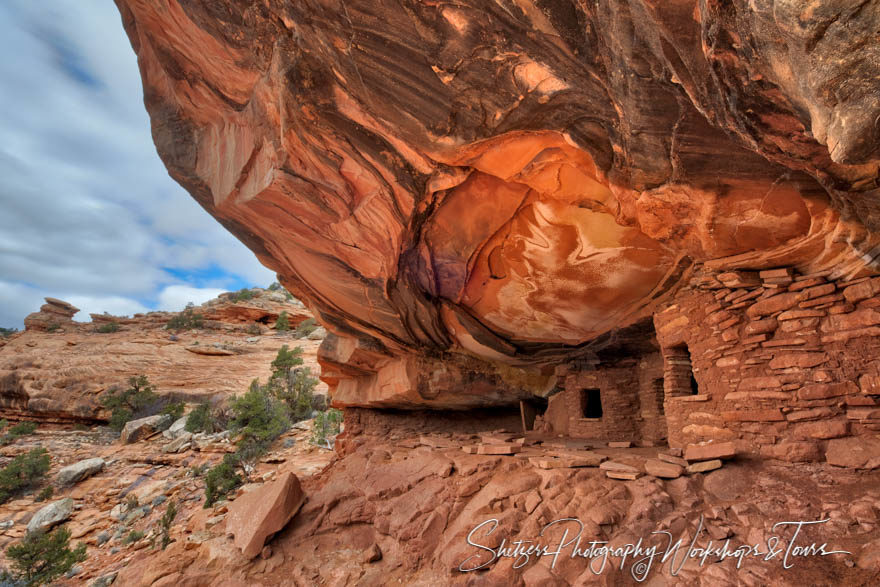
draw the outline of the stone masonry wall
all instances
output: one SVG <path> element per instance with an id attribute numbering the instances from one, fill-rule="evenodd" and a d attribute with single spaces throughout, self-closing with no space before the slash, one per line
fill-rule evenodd
<path id="1" fill-rule="evenodd" d="M 566 433 L 574 437 L 621 441 L 645 442 L 656 445 L 666 438 L 666 426 L 663 417 L 663 362 L 658 352 L 644 356 L 628 358 L 609 365 L 604 364 L 569 372 L 565 379 L 564 397 L 567 422 Z M 602 407 L 602 418 L 584 418 L 583 389 L 599 389 Z"/>
<path id="2" fill-rule="evenodd" d="M 847 281 L 830 279 L 830 271 L 802 276 L 787 268 L 759 272 L 735 271 L 714 275 L 705 273 L 695 278 L 667 308 L 655 315 L 655 329 L 665 364 L 665 412 L 671 447 L 711 439 L 736 441 L 739 451 L 792 461 L 824 460 L 826 443 L 833 438 L 876 435 L 880 428 L 880 277 L 864 277 Z M 687 354 L 698 386 L 696 395 L 688 390 Z"/>

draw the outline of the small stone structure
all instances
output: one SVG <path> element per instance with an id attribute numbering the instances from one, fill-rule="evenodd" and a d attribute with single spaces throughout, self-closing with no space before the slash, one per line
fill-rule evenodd
<path id="1" fill-rule="evenodd" d="M 738 452 L 793 461 L 823 460 L 830 438 L 877 436 L 880 424 L 880 277 L 834 278 L 830 271 L 799 276 L 791 267 L 761 271 L 738 270 L 715 274 L 702 269 L 654 318 L 654 333 L 643 332 L 643 346 L 598 354 L 598 359 L 563 365 L 562 393 L 552 397 L 543 419 L 556 432 L 578 437 L 657 444 L 666 440 L 673 448 L 707 440 L 736 442 Z"/>

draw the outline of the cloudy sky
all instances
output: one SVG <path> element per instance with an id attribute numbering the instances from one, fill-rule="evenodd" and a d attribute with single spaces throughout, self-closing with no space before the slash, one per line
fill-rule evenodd
<path id="1" fill-rule="evenodd" d="M 5 0 L 0 3 L 0 80 L 0 327 L 21 327 L 23 316 L 38 309 L 46 295 L 67 300 L 83 310 L 74 319 L 88 321 L 88 312 L 127 314 L 154 309 L 179 310 L 189 301 L 200 303 L 224 291 L 271 283 L 275 276 L 257 262 L 254 255 L 204 212 L 186 192 L 169 178 L 152 144 L 136 61 L 114 5 L 110 0 Z"/>

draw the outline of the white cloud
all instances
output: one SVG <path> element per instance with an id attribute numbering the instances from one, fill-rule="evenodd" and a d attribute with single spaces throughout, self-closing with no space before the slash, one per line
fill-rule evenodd
<path id="1" fill-rule="evenodd" d="M 101 297 L 93 297 L 76 295 L 72 295 L 64 299 L 81 310 L 74 316 L 74 320 L 82 322 L 86 322 L 90 321 L 90 313 L 99 314 L 106 312 L 115 316 L 130 316 L 137 313 L 143 313 L 150 310 L 135 300 L 117 296 Z"/>
<path id="2" fill-rule="evenodd" d="M 0 51 L 15 58 L 0 60 L 0 79 L 4 79 L 0 104 L 0 326 L 20 326 L 23 316 L 41 306 L 44 295 L 113 304 L 96 310 L 164 306 L 161 296 L 172 286 L 237 289 L 246 285 L 266 285 L 276 279 L 246 248 L 216 222 L 169 176 L 154 150 L 135 56 L 123 30 L 118 12 L 111 2 L 6 0 L 0 4 Z"/>
<path id="3" fill-rule="evenodd" d="M 199 305 L 218 296 L 218 295 L 227 291 L 223 289 L 207 288 L 198 288 L 180 285 L 172 285 L 164 288 L 158 296 L 159 300 L 158 309 L 172 311 L 180 311 L 190 302 Z"/>

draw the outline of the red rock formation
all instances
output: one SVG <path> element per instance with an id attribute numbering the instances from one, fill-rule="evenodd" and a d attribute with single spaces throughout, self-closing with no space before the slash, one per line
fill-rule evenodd
<path id="1" fill-rule="evenodd" d="M 878 242 L 877 173 L 880 160 L 877 9 L 833 3 L 804 5 L 774 0 L 720 2 L 621 0 L 592 4 L 544 1 L 455 3 L 317 0 L 263 3 L 116 0 L 138 59 L 157 148 L 172 176 L 262 259 L 334 334 L 321 354 L 338 405 L 412 406 L 447 393 L 438 403 L 451 407 L 514 402 L 528 394 L 546 395 L 555 363 L 593 353 L 596 342 L 650 314 L 669 301 L 695 265 L 757 269 L 791 265 L 805 274 L 827 268 L 847 278 L 872 270 Z M 481 392 L 501 379 L 518 383 L 492 397 Z M 459 390 L 448 395 L 443 365 Z"/>
<path id="2" fill-rule="evenodd" d="M 164 328 L 175 313 L 155 312 L 127 317 L 93 314 L 91 323 L 74 322 L 71 318 L 77 310 L 65 302 L 49 298 L 39 313 L 30 314 L 25 320 L 28 330 L 10 337 L 0 349 L 0 417 L 49 421 L 97 421 L 106 416 L 99 403 L 100 394 L 115 386 L 126 386 L 129 377 L 145 374 L 160 394 L 171 394 L 188 401 L 201 401 L 244 392 L 253 379 L 268 379 L 271 365 L 281 345 L 302 346 L 305 364 L 316 374 L 319 369 L 316 358 L 319 341 L 298 340 L 293 333 L 277 333 L 271 329 L 280 312 L 287 311 L 292 327 L 313 316 L 296 300 L 287 301 L 283 294 L 254 289 L 254 296 L 246 301 L 235 301 L 229 293 L 193 309 L 204 316 L 204 328 L 174 333 Z M 108 323 L 117 323 L 118 331 L 102 333 L 97 328 Z M 254 335 L 254 322 L 249 319 L 266 322 L 256 324 L 262 335 Z M 46 333 L 47 325 L 55 323 L 60 327 Z M 317 390 L 327 392 L 322 383 Z"/>

